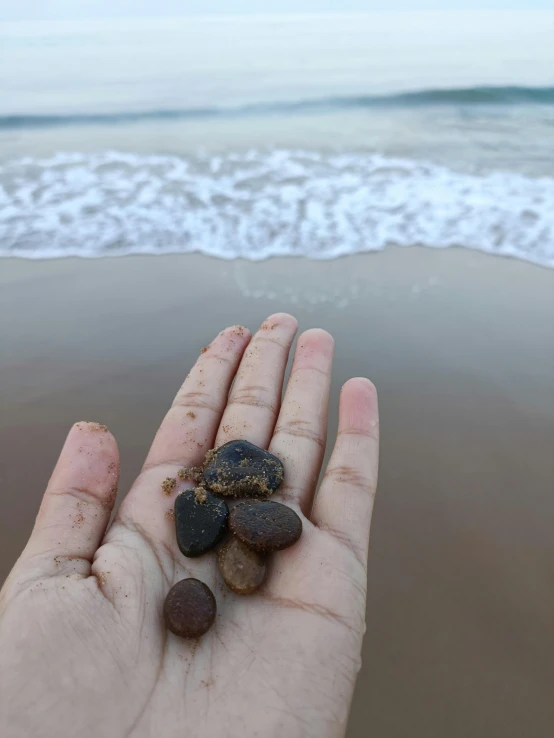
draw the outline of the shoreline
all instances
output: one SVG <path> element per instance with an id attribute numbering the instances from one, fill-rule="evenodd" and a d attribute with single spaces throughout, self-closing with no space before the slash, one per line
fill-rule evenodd
<path id="1" fill-rule="evenodd" d="M 382 428 L 381 474 L 374 515 L 369 563 L 368 628 L 348 736 L 447 735 L 451 738 L 530 735 L 547 738 L 554 714 L 549 686 L 554 678 L 554 648 L 551 637 L 554 604 L 549 565 L 554 556 L 551 522 L 554 514 L 552 443 L 554 432 L 554 270 L 513 259 L 500 259 L 470 249 L 392 248 L 325 262 L 288 257 L 259 262 L 225 261 L 198 255 L 112 257 L 108 259 L 0 259 L 0 321 L 2 328 L 0 423 L 0 468 L 5 513 L 0 520 L 1 562 L 0 581 L 7 573 L 29 534 L 43 489 L 70 423 L 86 418 L 107 424 L 119 440 L 123 469 L 121 491 L 129 486 L 161 417 L 202 346 L 226 324 L 243 323 L 254 329 L 266 315 L 281 309 L 297 315 L 301 329 L 318 326 L 330 330 L 336 340 L 336 362 L 332 385 L 329 446 L 335 429 L 339 388 L 349 376 L 368 375 L 379 390 Z"/>
<path id="2" fill-rule="evenodd" d="M 126 259 L 157 259 L 161 257 L 173 257 L 177 258 L 196 257 L 226 263 L 236 262 L 248 264 L 257 264 L 276 261 L 334 262 L 359 257 L 365 257 L 388 251 L 419 250 L 468 252 L 480 254 L 495 259 L 514 261 L 549 271 L 554 270 L 554 261 L 550 264 L 513 254 L 496 254 L 461 245 L 442 247 L 419 244 L 408 246 L 401 246 L 394 244 L 388 244 L 381 249 L 368 250 L 351 253 L 319 258 L 313 255 L 307 256 L 299 254 L 279 255 L 273 255 L 259 259 L 232 256 L 228 258 L 208 254 L 198 251 L 184 253 L 175 251 L 151 253 L 139 253 L 135 252 L 94 255 L 84 254 L 80 255 L 38 256 L 29 256 L 0 254 L 0 265 L 8 261 L 43 263 L 65 261 L 80 261 L 87 262 L 101 260 Z"/>

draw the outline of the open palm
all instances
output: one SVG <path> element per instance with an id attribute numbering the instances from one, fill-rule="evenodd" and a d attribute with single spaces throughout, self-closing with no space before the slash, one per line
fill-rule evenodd
<path id="1" fill-rule="evenodd" d="M 142 470 L 106 533 L 115 498 L 119 465 L 116 441 L 103 426 L 80 422 L 71 430 L 45 495 L 31 539 L 0 594 L 0 734 L 9 738 L 49 737 L 200 736 L 318 736 L 343 736 L 360 659 L 365 614 L 367 545 L 377 473 L 378 433 L 376 393 L 368 379 L 350 379 L 341 392 L 339 430 L 335 448 L 315 502 L 314 494 L 324 454 L 333 348 L 332 336 L 319 329 L 300 335 L 282 407 L 281 398 L 286 362 L 298 325 L 293 317 L 281 313 L 268 318 L 252 339 L 246 328 L 226 328 L 199 357 L 159 429 Z M 223 586 L 213 553 L 196 560 L 183 558 L 177 547 L 171 513 L 176 493 L 192 485 L 181 480 L 169 494 L 161 488 L 165 478 L 176 477 L 179 468 L 201 464 L 207 450 L 234 439 L 246 439 L 279 455 L 285 466 L 285 482 L 274 497 L 300 512 L 304 531 L 298 544 L 273 556 L 265 585 L 252 596 L 238 597 Z M 191 575 L 207 583 L 216 596 L 218 612 L 214 627 L 199 641 L 181 640 L 166 630 L 162 617 L 163 600 L 173 584 Z"/>

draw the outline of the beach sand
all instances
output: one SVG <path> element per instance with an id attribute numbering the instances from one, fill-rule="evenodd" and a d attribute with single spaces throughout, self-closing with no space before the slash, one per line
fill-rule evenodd
<path id="1" fill-rule="evenodd" d="M 254 329 L 268 313 L 283 310 L 295 313 L 302 329 L 320 325 L 335 334 L 336 348 L 330 427 L 334 432 L 339 388 L 349 376 L 369 375 L 379 389 L 382 424 L 381 476 L 374 515 L 369 566 L 368 618 L 362 666 L 349 727 L 349 737 L 410 738 L 550 738 L 554 721 L 554 663 L 552 566 L 554 561 L 554 271 L 464 250 L 393 249 L 331 262 L 283 260 L 255 263 L 217 261 L 198 256 L 127 257 L 107 260 L 0 261 L 1 382 L 0 417 L 0 470 L 2 494 L 0 580 L 6 575 L 29 535 L 43 490 L 69 426 L 76 420 L 94 420 L 108 425 L 119 441 L 123 463 L 122 492 L 127 488 L 170 401 L 203 345 L 226 324 L 241 323 Z"/>

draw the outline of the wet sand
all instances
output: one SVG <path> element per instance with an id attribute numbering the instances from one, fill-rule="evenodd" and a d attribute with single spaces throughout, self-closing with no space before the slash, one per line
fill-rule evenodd
<path id="1" fill-rule="evenodd" d="M 551 584 L 554 555 L 554 271 L 462 250 L 391 249 L 327 263 L 282 259 L 258 264 L 215 261 L 198 256 L 138 257 L 94 261 L 66 260 L 43 262 L 0 260 L 0 319 L 2 340 L 0 358 L 0 473 L 2 493 L 0 580 L 6 575 L 29 534 L 42 492 L 70 423 L 84 418 L 107 424 L 119 440 L 123 464 L 122 491 L 127 487 L 168 404 L 201 348 L 224 324 L 243 323 L 254 329 L 269 312 L 287 309 L 299 318 L 301 329 L 319 325 L 333 332 L 337 343 L 330 428 L 335 429 L 339 386 L 351 375 L 369 375 L 379 388 L 382 419 L 382 446 L 380 486 L 374 514 L 369 576 L 368 628 L 348 737 L 410 738 L 550 738 L 554 721 L 554 591 Z"/>

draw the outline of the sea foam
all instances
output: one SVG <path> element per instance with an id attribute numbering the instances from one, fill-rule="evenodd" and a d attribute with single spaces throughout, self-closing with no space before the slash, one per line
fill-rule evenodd
<path id="1" fill-rule="evenodd" d="M 463 246 L 498 255 L 508 255 L 546 266 L 554 266 L 554 178 L 533 178 L 507 172 L 470 173 L 458 172 L 426 162 L 356 152 L 336 154 L 313 151 L 276 150 L 268 152 L 252 151 L 190 157 L 136 154 L 111 151 L 91 154 L 63 152 L 48 158 L 25 158 L 0 164 L 0 255 L 33 258 L 53 258 L 67 256 L 98 257 L 127 254 L 202 253 L 225 259 L 243 258 L 259 260 L 274 256 L 303 256 L 315 259 L 329 259 L 353 253 L 382 250 L 389 244 L 437 247 Z"/>

